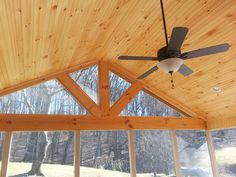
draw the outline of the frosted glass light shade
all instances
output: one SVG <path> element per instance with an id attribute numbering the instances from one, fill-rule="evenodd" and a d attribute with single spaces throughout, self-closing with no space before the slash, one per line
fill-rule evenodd
<path id="1" fill-rule="evenodd" d="M 179 70 L 180 66 L 182 65 L 184 61 L 182 59 L 178 58 L 169 58 L 161 61 L 157 64 L 158 68 L 159 68 L 163 71 L 167 73 L 169 73 L 171 71 L 175 72 Z"/>

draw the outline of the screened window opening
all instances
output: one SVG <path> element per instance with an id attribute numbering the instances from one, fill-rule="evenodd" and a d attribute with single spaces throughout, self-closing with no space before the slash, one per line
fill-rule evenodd
<path id="1" fill-rule="evenodd" d="M 147 93 L 143 91 L 140 91 L 134 98 L 126 107 L 121 113 L 121 115 L 126 116 L 166 116 L 183 117 L 183 115 L 167 105 L 163 103 L 157 99 Z"/>
<path id="2" fill-rule="evenodd" d="M 172 150 L 172 144 L 170 136 L 170 131 L 164 130 L 144 130 L 138 131 L 139 130 L 135 131 L 135 145 L 136 161 L 137 177 L 158 176 L 164 176 L 166 177 L 175 176 L 175 167 Z"/>
<path id="3" fill-rule="evenodd" d="M 83 90 L 95 103 L 98 103 L 98 66 L 96 65 L 82 70 L 80 70 L 70 74 L 71 77 Z"/>
<path id="4" fill-rule="evenodd" d="M 113 177 L 111 176 L 120 177 L 130 177 L 129 151 L 128 148 L 128 135 L 127 131 L 81 131 L 81 142 L 80 149 L 81 147 L 80 174 L 81 177 Z"/>
<path id="5" fill-rule="evenodd" d="M 182 175 L 184 177 L 212 177 L 212 172 L 210 159 L 208 149 L 206 138 L 206 135 L 204 131 L 178 131 L 176 132 L 177 136 L 178 147 L 180 158 L 181 167 Z"/>
<path id="6" fill-rule="evenodd" d="M 68 93 L 60 83 L 54 80 L 51 80 L 44 83 L 18 91 L 14 93 L 1 97 L 0 98 L 0 113 L 25 114 L 72 114 L 83 115 L 88 114 L 86 110 Z"/>
<path id="7" fill-rule="evenodd" d="M 122 78 L 110 71 L 109 74 L 110 93 L 110 105 L 113 105 L 124 93 L 130 86 L 131 84 L 129 82 Z"/>
<path id="8" fill-rule="evenodd" d="M 221 130 L 212 132 L 212 135 L 213 141 L 216 157 L 217 162 L 220 176 L 223 177 L 235 177 L 236 175 L 236 129 L 229 129 L 225 130 Z"/>
<path id="9" fill-rule="evenodd" d="M 10 161 L 8 165 L 8 177 L 17 177 L 34 176 L 57 177 L 74 177 L 74 166 L 73 168 L 74 160 L 74 132 L 14 132 L 12 138 L 11 148 L 10 153 Z"/>

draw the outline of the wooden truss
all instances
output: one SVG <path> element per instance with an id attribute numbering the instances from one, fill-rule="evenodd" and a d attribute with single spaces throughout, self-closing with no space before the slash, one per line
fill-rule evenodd
<path id="1" fill-rule="evenodd" d="M 185 105 L 174 100 L 144 81 L 137 80 L 129 73 L 122 68 L 118 68 L 114 65 L 106 62 L 101 62 L 97 63 L 91 62 L 62 72 L 59 72 L 53 75 L 49 75 L 30 81 L 0 91 L 0 96 L 5 95 L 48 80 L 57 79 L 68 91 L 91 115 L 57 115 L 23 114 L 0 114 L 0 131 L 6 131 L 6 137 L 4 143 L 4 149 L 1 172 L 0 176 L 5 177 L 7 176 L 7 169 L 8 165 L 12 131 L 33 131 L 56 130 L 75 130 L 75 157 L 74 172 L 76 177 L 80 177 L 80 130 L 128 130 L 130 165 L 130 177 L 136 177 L 136 164 L 134 142 L 134 135 L 133 130 L 144 129 L 167 129 L 172 130 L 171 132 L 173 152 L 176 169 L 176 177 L 182 177 L 181 172 L 179 155 L 176 134 L 176 130 L 203 130 L 224 128 L 225 125 L 229 127 L 236 125 L 235 119 L 230 120 L 224 125 L 222 125 L 222 121 L 216 120 L 206 120 L 204 116 L 197 114 Z M 119 116 L 120 113 L 127 105 L 141 90 L 144 90 L 153 96 L 187 116 L 182 118 L 176 117 L 144 116 Z M 98 63 L 99 69 L 99 101 L 97 105 L 68 74 L 74 71 L 85 68 Z M 109 82 L 109 78 L 108 76 L 109 70 L 119 75 L 129 81 L 131 85 L 123 95 L 110 107 Z M 211 137 L 211 132 L 207 131 L 207 138 L 210 155 L 214 177 L 218 177 L 218 171 L 213 147 Z"/>
<path id="2" fill-rule="evenodd" d="M 236 125 L 235 119 L 226 122 L 226 125 L 221 123 L 225 121 L 211 120 L 206 120 L 205 117 L 194 112 L 185 105 L 169 97 L 154 87 L 149 83 L 134 78 L 132 74 L 121 68 L 107 62 L 90 62 L 65 71 L 56 73 L 52 75 L 47 75 L 43 77 L 14 86 L 0 91 L 0 96 L 2 96 L 48 80 L 57 79 L 69 92 L 90 114 L 85 116 L 77 115 L 44 115 L 0 114 L 0 129 L 4 131 L 22 131 L 26 130 L 30 131 L 43 130 L 109 130 L 118 130 L 122 129 L 126 130 L 139 129 L 162 129 L 179 130 L 197 129 L 202 130 L 223 128 L 226 126 L 231 127 Z M 150 117 L 130 116 L 119 116 L 120 113 L 127 105 L 141 90 L 144 90 L 153 96 L 180 112 L 187 116 L 183 118 L 171 117 L 164 117 L 154 116 Z M 95 64 L 98 64 L 99 68 L 99 103 L 97 104 L 92 100 L 68 74 L 75 71 L 86 68 Z M 110 70 L 132 83 L 130 87 L 110 108 L 109 79 L 108 75 L 109 71 Z"/>

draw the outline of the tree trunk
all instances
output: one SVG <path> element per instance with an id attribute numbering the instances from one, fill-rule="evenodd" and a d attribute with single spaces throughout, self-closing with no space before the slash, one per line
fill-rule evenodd
<path id="1" fill-rule="evenodd" d="M 48 144 L 48 139 L 47 132 L 40 132 L 40 141 L 38 145 L 35 159 L 32 164 L 32 168 L 31 169 L 28 173 L 28 175 L 32 175 L 43 176 L 45 175 L 41 172 L 41 166 L 46 155 L 47 149 L 49 142 Z"/>
<path id="2" fill-rule="evenodd" d="M 21 161 L 26 162 L 31 162 L 34 158 L 35 160 L 36 151 L 38 140 L 38 133 L 36 132 L 32 132 L 30 135 L 29 140 L 27 144 L 26 149 L 23 160 Z"/>
<path id="3" fill-rule="evenodd" d="M 152 163 L 153 167 L 153 173 L 154 177 L 158 177 L 157 176 L 156 164 L 154 162 Z"/>
<path id="4" fill-rule="evenodd" d="M 50 146 L 51 151 L 50 155 L 52 156 L 50 158 L 51 162 L 49 163 L 53 164 L 54 162 L 55 154 L 57 153 L 57 149 L 58 143 L 60 136 L 60 132 L 54 132 L 53 135 Z"/>
<path id="5" fill-rule="evenodd" d="M 101 131 L 97 131 L 98 135 L 97 144 L 95 152 L 95 158 L 94 156 L 93 166 L 96 166 L 97 158 L 97 157 L 101 156 L 101 142 L 102 144 L 101 139 L 102 132 Z"/>
<path id="6" fill-rule="evenodd" d="M 45 132 L 38 132 L 39 136 L 37 142 L 38 140 L 38 143 L 36 149 L 35 157 L 33 161 L 31 169 L 28 173 L 29 175 L 44 176 L 44 175 L 41 171 L 41 166 L 46 156 L 47 149 L 49 144 L 48 134 L 45 130 Z M 36 114 L 38 113 L 43 114 L 48 114 L 51 102 L 52 94 L 51 96 L 46 86 L 43 86 L 39 89 L 41 90 L 35 90 L 35 92 L 31 92 L 31 94 L 33 94 L 32 98 L 35 98 L 36 96 L 36 102 L 34 102 L 34 104 L 35 110 L 30 110 Z M 29 105 L 31 104 L 33 103 L 29 103 Z"/>
<path id="7" fill-rule="evenodd" d="M 67 156 L 69 147 L 73 139 L 74 135 L 74 133 L 73 132 L 69 132 L 68 139 L 67 139 L 63 154 L 63 158 L 62 159 L 61 164 L 66 164 Z"/>

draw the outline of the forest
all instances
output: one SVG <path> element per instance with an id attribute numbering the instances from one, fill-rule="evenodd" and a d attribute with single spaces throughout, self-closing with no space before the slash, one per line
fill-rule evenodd
<path id="1" fill-rule="evenodd" d="M 21 173 L 14 177 L 22 177 L 27 174 L 27 176 L 47 176 L 42 169 L 43 164 L 53 164 L 68 165 L 72 166 L 74 163 L 74 131 L 57 131 L 51 132 L 44 131 L 40 132 L 13 132 L 10 156 L 10 162 L 15 163 L 31 163 L 30 170 L 22 169 Z M 89 113 L 78 103 L 74 99 L 57 81 L 53 80 L 39 85 L 28 88 L 0 98 L 0 113 L 35 114 L 63 114 L 84 115 Z M 81 131 L 81 153 L 80 160 L 81 166 L 86 167 L 97 168 L 128 173 L 130 172 L 129 160 L 128 135 L 128 131 L 99 131 L 94 130 L 90 131 Z M 144 130 L 142 131 L 135 131 L 135 146 L 137 166 L 137 173 L 142 174 L 151 174 L 155 177 L 159 174 L 163 174 L 167 176 L 175 176 L 175 168 L 172 151 L 172 147 L 170 133 L 168 130 Z M 140 116 L 168 116 L 183 117 L 184 115 L 176 111 L 143 91 L 141 91 L 128 105 L 122 112 L 121 115 Z M 188 164 L 186 154 L 190 156 L 190 154 L 202 148 L 206 141 L 204 132 L 187 131 L 178 131 L 177 133 L 179 144 L 180 154 L 184 152 L 182 163 L 185 168 Z M 96 104 L 98 100 L 98 67 L 94 66 L 87 69 L 76 72 L 70 75 L 91 98 Z M 110 105 L 112 105 L 125 91 L 131 84 L 115 74 L 111 72 L 109 73 L 110 87 Z M 0 152 L 2 152 L 4 134 L 2 133 L 0 137 Z M 224 131 L 219 131 L 215 136 L 216 138 L 224 136 Z M 210 165 L 206 166 L 202 167 L 208 169 L 208 176 L 211 176 Z M 192 164 L 192 166 L 202 166 L 199 164 Z M 183 173 L 188 172 L 183 168 Z"/>

